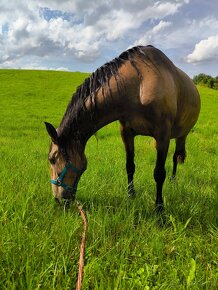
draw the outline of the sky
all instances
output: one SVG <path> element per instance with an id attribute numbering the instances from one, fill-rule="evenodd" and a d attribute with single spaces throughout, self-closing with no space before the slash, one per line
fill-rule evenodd
<path id="1" fill-rule="evenodd" d="M 160 1 L 148 0 L 45 0 L 0 0 L 0 68 L 39 69 L 74 71 L 91 72 L 95 70 L 106 62 L 111 60 L 125 50 L 136 45 L 153 45 L 161 50 L 179 67 L 191 77 L 200 73 L 205 73 L 214 76 L 218 76 L 218 0 L 209 1 L 205 0 L 166 0 Z"/>

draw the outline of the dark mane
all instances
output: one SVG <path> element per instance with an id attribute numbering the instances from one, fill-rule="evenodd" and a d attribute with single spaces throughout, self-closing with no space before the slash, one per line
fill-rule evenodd
<path id="1" fill-rule="evenodd" d="M 70 104 L 71 105 L 78 102 L 79 101 L 85 101 L 89 95 L 93 96 L 98 89 L 105 84 L 107 84 L 111 77 L 117 75 L 118 71 L 118 70 L 121 66 L 126 60 L 130 60 L 132 63 L 132 56 L 137 53 L 138 54 L 143 54 L 142 49 L 141 51 L 142 46 L 138 46 L 130 49 L 120 54 L 120 55 L 109 62 L 105 63 L 103 66 L 99 67 L 96 71 L 92 73 L 90 77 L 86 78 L 84 82 L 78 87 L 76 91 L 73 95 Z"/>
<path id="2" fill-rule="evenodd" d="M 59 127 L 60 131 L 73 126 L 75 131 L 77 126 L 76 125 L 78 117 L 81 112 L 86 110 L 85 105 L 87 98 L 90 98 L 91 102 L 93 105 L 93 112 L 95 107 L 95 98 L 96 94 L 100 88 L 108 88 L 110 91 L 109 82 L 111 77 L 115 75 L 116 81 L 117 80 L 116 76 L 118 76 L 118 71 L 121 66 L 128 60 L 130 61 L 132 65 L 136 70 L 139 75 L 139 72 L 136 66 L 135 62 L 133 58 L 136 54 L 140 56 L 144 55 L 143 46 L 136 46 L 125 51 L 111 61 L 106 63 L 100 67 L 87 78 L 85 80 L 77 89 L 68 105 L 67 109 Z M 104 89 L 103 92 L 104 95 Z"/>

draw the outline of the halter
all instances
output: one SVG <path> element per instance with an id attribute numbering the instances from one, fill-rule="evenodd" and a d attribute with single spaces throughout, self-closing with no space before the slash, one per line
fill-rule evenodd
<path id="1" fill-rule="evenodd" d="M 71 192 L 73 196 L 76 190 L 77 186 L 79 179 L 83 171 L 75 167 L 71 162 L 67 162 L 60 175 L 56 180 L 51 179 L 51 183 L 57 186 L 63 187 L 65 189 Z M 71 169 L 77 176 L 77 177 L 73 185 L 73 186 L 68 185 L 63 182 L 63 180 L 65 176 L 68 171 L 68 169 Z"/>

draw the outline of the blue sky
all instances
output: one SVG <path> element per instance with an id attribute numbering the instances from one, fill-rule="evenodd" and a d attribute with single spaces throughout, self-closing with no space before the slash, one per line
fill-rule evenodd
<path id="1" fill-rule="evenodd" d="M 152 44 L 160 49 L 179 67 L 192 76 L 202 72 L 216 76 L 218 75 L 218 1 L 188 0 L 166 0 L 162 1 L 144 0 L 89 0 L 40 0 L 36 1 L 32 0 L 0 0 L 0 68 L 43 69 L 78 71 L 90 72 L 111 59 L 115 57 L 128 48 L 135 45 L 145 45 Z"/>

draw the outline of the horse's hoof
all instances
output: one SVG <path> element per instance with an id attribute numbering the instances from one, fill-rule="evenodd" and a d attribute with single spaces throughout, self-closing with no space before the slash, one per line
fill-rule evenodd
<path id="1" fill-rule="evenodd" d="M 128 191 L 128 197 L 130 198 L 134 198 L 136 194 L 134 189 L 132 189 Z"/>
<path id="2" fill-rule="evenodd" d="M 163 214 L 164 210 L 164 205 L 162 204 L 156 204 L 156 208 L 155 209 L 157 214 L 159 215 Z"/>
<path id="3" fill-rule="evenodd" d="M 176 179 L 176 175 L 171 175 L 173 176 L 169 177 L 170 182 L 176 182 L 177 178 Z"/>

